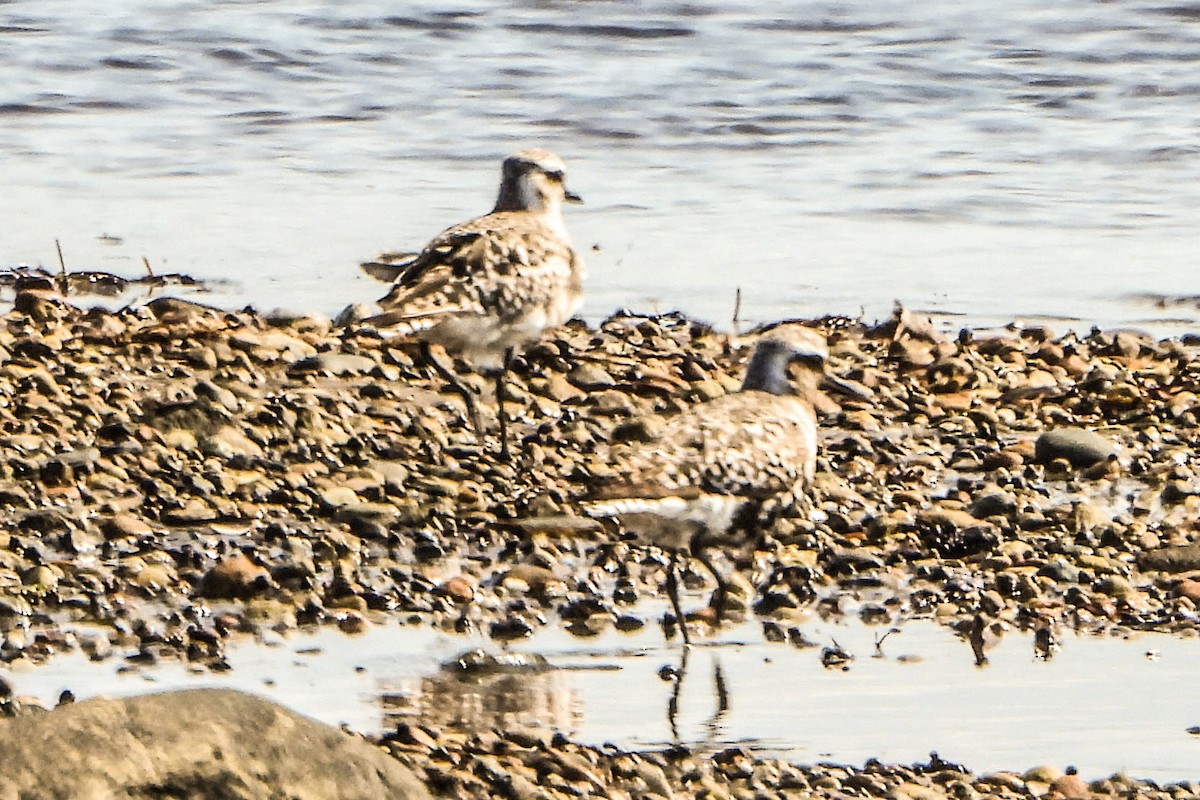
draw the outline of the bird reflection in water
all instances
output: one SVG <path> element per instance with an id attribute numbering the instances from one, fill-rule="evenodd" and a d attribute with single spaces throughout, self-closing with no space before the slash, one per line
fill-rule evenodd
<path id="1" fill-rule="evenodd" d="M 379 699 L 383 712 L 383 730 L 413 730 L 413 726 L 468 734 L 488 731 L 513 732 L 546 740 L 558 733 L 569 736 L 583 727 L 583 708 L 579 690 L 571 683 L 571 668 L 553 667 L 541 655 L 506 652 L 496 653 L 474 650 L 444 664 L 435 674 L 389 682 L 381 686 Z M 658 676 L 672 684 L 665 709 L 672 745 L 685 746 L 679 720 L 686 683 L 694 693 L 703 685 L 688 681 L 690 661 L 695 658 L 693 648 L 684 648 L 676 665 L 662 666 Z M 702 724 L 702 735 L 685 743 L 690 748 L 708 749 L 721 742 L 722 722 L 730 710 L 730 696 L 720 660 L 714 651 L 711 659 L 714 711 Z"/>
<path id="2" fill-rule="evenodd" d="M 582 720 L 582 704 L 564 672 L 549 665 L 542 656 L 516 653 L 489 654 L 477 649 L 445 664 L 438 672 L 398 685 L 383 686 L 380 695 L 386 729 L 402 723 L 418 723 L 424 726 L 465 732 L 523 730 L 574 731 Z"/>
<path id="3" fill-rule="evenodd" d="M 678 668 L 666 665 L 660 669 L 659 675 L 662 679 L 673 683 L 671 694 L 667 706 L 667 719 L 673 743 L 680 746 L 683 742 L 679 732 L 678 717 L 682 690 L 686 678 L 692 648 L 684 647 Z M 729 711 L 730 706 L 727 686 L 719 659 L 714 655 L 713 662 L 713 684 L 716 701 L 716 707 L 712 715 L 704 722 L 705 740 L 700 744 L 707 746 L 720 741 L 721 721 Z"/>

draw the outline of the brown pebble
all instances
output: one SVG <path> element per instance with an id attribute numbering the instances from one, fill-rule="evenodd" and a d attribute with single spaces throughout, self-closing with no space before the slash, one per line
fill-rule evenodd
<path id="1" fill-rule="evenodd" d="M 550 398 L 558 403 L 563 403 L 580 399 L 586 397 L 586 393 L 575 386 L 561 373 L 551 373 L 546 380 L 545 394 Z"/>
<path id="2" fill-rule="evenodd" d="M 1093 796 L 1088 784 L 1076 774 L 1069 772 L 1051 783 L 1047 797 L 1056 795 L 1066 800 L 1084 800 Z"/>
<path id="3" fill-rule="evenodd" d="M 1011 448 L 1006 449 L 988 454 L 983 457 L 981 464 L 985 470 L 1007 469 L 1012 470 L 1020 468 L 1024 462 L 1024 458 L 1021 453 Z"/>
<path id="4" fill-rule="evenodd" d="M 1200 580 L 1189 578 L 1184 578 L 1177 583 L 1174 588 L 1174 595 L 1180 597 L 1186 597 L 1194 603 L 1200 603 Z"/>
<path id="5" fill-rule="evenodd" d="M 930 366 L 938 359 L 930 343 L 911 339 L 906 339 L 899 341 L 893 341 L 889 347 L 888 356 L 900 362 L 906 368 L 921 368 Z"/>
<path id="6" fill-rule="evenodd" d="M 112 516 L 101 523 L 101 529 L 107 538 L 136 537 L 149 535 L 153 533 L 153 528 L 144 520 L 132 514 L 120 513 Z"/>
<path id="7" fill-rule="evenodd" d="M 974 400 L 974 393 L 970 391 L 955 392 L 939 394 L 934 396 L 934 403 L 939 407 L 948 411 L 967 411 L 972 407 Z"/>
<path id="8" fill-rule="evenodd" d="M 531 591 L 537 592 L 544 591 L 548 584 L 559 580 L 552 570 L 535 565 L 527 564 L 517 564 L 510 568 L 504 578 L 504 582 L 515 581 L 527 585 Z"/>
<path id="9" fill-rule="evenodd" d="M 219 561 L 204 577 L 200 587 L 199 595 L 210 598 L 248 598 L 260 593 L 269 586 L 270 580 L 268 570 L 256 564 L 241 552 L 237 552 Z"/>
<path id="10" fill-rule="evenodd" d="M 462 576 L 455 576 L 443 582 L 441 586 L 441 592 L 446 596 L 459 603 L 470 603 L 474 598 L 475 587 L 468 579 Z"/>

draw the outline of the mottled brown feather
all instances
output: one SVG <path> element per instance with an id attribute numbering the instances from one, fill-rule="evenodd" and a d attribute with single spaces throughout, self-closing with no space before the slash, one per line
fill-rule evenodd
<path id="1" fill-rule="evenodd" d="M 627 465 L 621 482 L 599 487 L 593 499 L 629 498 L 694 497 L 702 493 L 732 495 L 756 500 L 803 488 L 815 468 L 815 417 L 810 403 L 799 397 L 747 391 L 726 395 L 696 407 L 669 420 L 662 435 L 650 445 L 623 445 L 614 449 L 614 462 Z"/>
<path id="2" fill-rule="evenodd" d="M 363 265 L 370 273 L 394 275 L 394 286 L 379 303 L 382 313 L 364 320 L 392 335 L 414 334 L 466 357 L 481 367 L 498 366 L 504 352 L 536 338 L 546 328 L 561 325 L 577 310 L 582 300 L 583 262 L 571 244 L 561 218 L 561 203 L 578 199 L 564 190 L 561 161 L 551 154 L 537 150 L 519 153 L 506 160 L 498 210 L 443 231 L 413 258 L 396 263 L 383 259 Z"/>

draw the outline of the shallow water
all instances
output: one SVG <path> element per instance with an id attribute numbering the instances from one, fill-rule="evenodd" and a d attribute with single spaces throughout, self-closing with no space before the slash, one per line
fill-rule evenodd
<path id="1" fill-rule="evenodd" d="M 803 649 L 765 642 L 756 624 L 734 627 L 689 652 L 675 720 L 667 712 L 674 684 L 659 678 L 661 667 L 680 667 L 683 650 L 651 626 L 634 636 L 611 631 L 584 641 L 549 628 L 509 650 L 542 654 L 556 670 L 466 680 L 438 667 L 475 646 L 499 652 L 494 643 L 387 623 L 351 637 L 330 629 L 237 644 L 228 652 L 229 673 L 194 673 L 178 662 L 118 673 L 120 658 L 93 665 L 80 653 L 55 658 L 47 665 L 6 675 L 18 692 L 51 704 L 68 687 L 81 699 L 99 694 L 120 696 L 183 686 L 220 686 L 256 692 L 324 721 L 376 733 L 403 719 L 423 722 L 442 729 L 531 725 L 564 732 L 578 742 L 650 749 L 678 741 L 702 749 L 743 746 L 801 763 L 825 761 L 858 765 L 875 756 L 886 763 L 926 763 L 932 750 L 977 772 L 1074 765 L 1090 780 L 1122 771 L 1134 777 L 1163 781 L 1196 780 L 1198 739 L 1187 730 L 1200 723 L 1200 703 L 1192 689 L 1200 660 L 1200 640 L 1148 633 L 1132 639 L 1068 634 L 1051 660 L 1036 659 L 1031 635 L 1010 632 L 989 653 L 989 664 L 977 668 L 970 646 L 948 629 L 927 620 L 909 621 L 875 647 L 888 628 L 813 619 L 799 627 L 818 647 Z M 819 650 L 835 642 L 856 657 L 845 670 L 822 667 Z M 729 708 L 719 712 L 716 669 L 722 674 Z"/>
<path id="2" fill-rule="evenodd" d="M 57 268 L 56 238 L 69 267 L 140 273 L 143 256 L 157 269 L 235 281 L 214 303 L 328 312 L 383 294 L 354 264 L 380 250 L 417 247 L 442 228 L 491 206 L 500 156 L 522 145 L 545 144 L 568 157 L 574 186 L 589 202 L 568 217 L 578 245 L 591 249 L 588 315 L 595 319 L 625 305 L 647 310 L 676 307 L 727 325 L 740 287 L 745 320 L 839 313 L 885 317 L 893 299 L 940 314 L 947 328 L 1047 317 L 1057 329 L 1131 324 L 1165 334 L 1197 329 L 1200 160 L 1195 133 L 1200 117 L 1200 16 L 1193 7 L 1123 1 L 1098 4 L 1007 2 L 848 5 L 834 2 L 620 3 L 415 3 L 396 13 L 367 2 L 252 0 L 214 5 L 193 0 L 41 3 L 11 0 L 0 5 L 0 156 L 6 179 L 0 198 L 0 267 L 26 263 Z"/>

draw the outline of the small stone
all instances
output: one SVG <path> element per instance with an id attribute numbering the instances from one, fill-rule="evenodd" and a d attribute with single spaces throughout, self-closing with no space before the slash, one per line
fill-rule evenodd
<path id="1" fill-rule="evenodd" d="M 266 569 L 256 564 L 240 551 L 221 560 L 204 576 L 199 591 L 199 595 L 210 598 L 225 598 L 244 599 L 260 593 L 269 585 L 269 574 Z"/>
<path id="2" fill-rule="evenodd" d="M 1169 546 L 1143 553 L 1139 559 L 1139 565 L 1142 570 L 1153 570 L 1174 573 L 1190 572 L 1200 570 L 1200 544 L 1189 544 L 1178 546 Z"/>
<path id="3" fill-rule="evenodd" d="M 231 426 L 224 426 L 210 436 L 205 438 L 203 445 L 203 452 L 208 455 L 214 455 L 220 458 L 227 459 L 236 457 L 249 458 L 261 458 L 263 454 L 263 448 L 247 436 L 240 430 Z"/>
<path id="4" fill-rule="evenodd" d="M 719 381 L 711 379 L 709 380 L 703 380 L 692 384 L 692 388 L 698 400 L 702 402 L 708 402 L 724 395 L 728 393 L 724 385 Z"/>
<path id="5" fill-rule="evenodd" d="M 645 627 L 645 621 L 631 615 L 619 615 L 615 621 L 614 625 L 617 630 L 624 632 L 633 632 L 641 630 Z"/>
<path id="6" fill-rule="evenodd" d="M 946 411 L 959 412 L 964 412 L 969 410 L 973 405 L 975 396 L 973 392 L 967 391 L 955 392 L 938 394 L 934 396 L 933 400 L 936 405 Z"/>
<path id="7" fill-rule="evenodd" d="M 404 489 L 410 474 L 410 468 L 400 461 L 390 461 L 378 460 L 371 462 L 371 468 L 380 475 L 385 486 L 392 489 Z"/>
<path id="8" fill-rule="evenodd" d="M 1038 570 L 1037 575 L 1049 578 L 1057 583 L 1074 583 L 1078 582 L 1081 576 L 1081 570 L 1060 557 L 1054 561 L 1044 565 Z"/>
<path id="9" fill-rule="evenodd" d="M 334 517 L 338 520 L 353 523 L 360 520 L 389 521 L 399 516 L 401 512 L 396 506 L 389 503 L 375 502 L 350 502 L 337 507 Z"/>
<path id="10" fill-rule="evenodd" d="M 560 404 L 584 398 L 587 394 L 578 388 L 561 373 L 553 372 L 548 375 L 545 386 L 545 394 L 551 399 Z"/>
<path id="11" fill-rule="evenodd" d="M 176 577 L 173 570 L 164 564 L 149 564 L 140 569 L 133 577 L 133 583 L 149 593 L 156 594 L 170 589 L 176 582 Z"/>
<path id="12" fill-rule="evenodd" d="M 1200 580 L 1185 578 L 1175 585 L 1174 590 L 1175 595 L 1181 597 L 1186 597 L 1194 603 L 1200 603 Z"/>
<path id="13" fill-rule="evenodd" d="M 455 576 L 445 581 L 441 586 L 441 593 L 459 603 L 466 603 L 471 602 L 474 598 L 475 587 L 468 579 L 462 576 Z"/>
<path id="14" fill-rule="evenodd" d="M 323 491 L 320 496 L 323 503 L 332 508 L 336 508 L 358 502 L 360 499 L 355 491 L 347 486 L 335 486 Z"/>
<path id="15" fill-rule="evenodd" d="M 1065 459 L 1074 467 L 1089 467 L 1115 455 L 1115 446 L 1111 439 L 1094 431 L 1075 427 L 1065 427 L 1046 431 L 1038 437 L 1036 444 L 1036 458 L 1039 463 L 1047 464 L 1057 459 Z"/>
<path id="16" fill-rule="evenodd" d="M 168 325 L 186 325 L 195 323 L 208 318 L 216 318 L 225 313 L 213 307 L 176 298 L 164 297 L 149 302 L 145 305 L 159 321 Z"/>
<path id="17" fill-rule="evenodd" d="M 527 564 L 518 564 L 509 569 L 503 578 L 506 585 L 511 582 L 528 587 L 530 591 L 539 592 L 544 591 L 549 584 L 561 581 L 552 570 L 539 566 Z"/>
<path id="18" fill-rule="evenodd" d="M 1033 781 L 1041 783 L 1050 784 L 1062 777 L 1064 774 L 1060 769 L 1044 765 L 1031 768 L 1021 775 L 1022 779 L 1027 782 Z"/>
<path id="19" fill-rule="evenodd" d="M 631 396 L 625 392 L 613 389 L 600 392 L 596 395 L 594 407 L 597 414 L 605 416 L 630 416 L 636 412 Z"/>
<path id="20" fill-rule="evenodd" d="M 113 647 L 107 634 L 102 631 L 81 636 L 79 643 L 81 649 L 91 661 L 103 661 L 112 655 Z"/>
<path id="21" fill-rule="evenodd" d="M 370 358 L 353 354 L 335 353 L 323 353 L 298 360 L 289 368 L 289 372 L 294 374 L 315 373 L 323 373 L 337 376 L 352 374 L 368 373 L 376 367 L 377 362 Z"/>
<path id="22" fill-rule="evenodd" d="M 1161 499 L 1164 504 L 1169 505 L 1176 505 L 1184 503 L 1188 498 L 1200 494 L 1200 489 L 1192 482 L 1188 482 L 1177 480 L 1167 481 L 1161 492 Z"/>
<path id="23" fill-rule="evenodd" d="M 401 723 L 396 730 L 396 738 L 403 743 L 416 746 L 428 751 L 435 749 L 438 745 L 435 737 L 419 726 L 411 723 Z"/>
<path id="24" fill-rule="evenodd" d="M 107 538 L 136 537 L 146 536 L 152 534 L 154 530 L 151 525 L 141 518 L 131 514 L 123 513 L 112 516 L 101 523 L 101 530 Z"/>
<path id="25" fill-rule="evenodd" d="M 527 638 L 533 634 L 533 629 L 528 622 L 520 618 L 510 618 L 505 620 L 494 622 L 489 627 L 489 634 L 492 638 L 502 641 L 510 641 L 522 638 Z"/>
<path id="26" fill-rule="evenodd" d="M 182 507 L 163 512 L 163 521 L 170 525 L 190 525 L 205 522 L 210 522 L 218 519 L 219 515 L 215 509 L 199 497 L 191 497 Z"/>
<path id="27" fill-rule="evenodd" d="M 198 441 L 196 436 L 192 431 L 178 428 L 163 433 L 163 443 L 171 448 L 187 452 L 191 452 L 197 449 L 198 445 Z"/>
<path id="28" fill-rule="evenodd" d="M 662 417 L 655 415 L 637 417 L 619 424 L 613 429 L 610 438 L 612 442 L 649 442 L 660 438 L 665 426 L 665 422 Z"/>
<path id="29" fill-rule="evenodd" d="M 888 356 L 900 362 L 904 368 L 919 368 L 928 367 L 936 362 L 937 357 L 933 347 L 930 343 L 913 339 L 905 339 L 891 342 L 889 347 Z"/>
<path id="30" fill-rule="evenodd" d="M 1081 800 L 1094 797 L 1087 783 L 1075 773 L 1074 769 L 1068 768 L 1068 773 L 1050 783 L 1050 795 L 1056 794 L 1064 800 Z"/>
<path id="31" fill-rule="evenodd" d="M 1119 575 L 1108 575 L 1098 581 L 1095 585 L 1096 590 L 1117 599 L 1128 599 L 1137 591 L 1130 581 Z"/>
<path id="32" fill-rule="evenodd" d="M 1016 511 L 1016 498 L 1012 495 L 995 487 L 983 491 L 972 503 L 971 512 L 976 518 L 983 519 L 994 516 L 1006 516 Z"/>
<path id="33" fill-rule="evenodd" d="M 346 327 L 361 322 L 376 313 L 369 304 L 363 303 L 356 303 L 348 306 L 339 313 L 333 320 L 334 325 L 340 327 Z"/>
<path id="34" fill-rule="evenodd" d="M 575 538 L 592 536 L 602 531 L 602 525 L 598 520 L 588 517 L 559 514 L 548 515 L 515 520 L 512 524 L 527 534 L 535 534 Z"/>
<path id="35" fill-rule="evenodd" d="M 610 374 L 598 366 L 585 362 L 575 367 L 569 374 L 569 381 L 576 386 L 585 390 L 591 390 L 610 387 L 616 383 Z"/>

